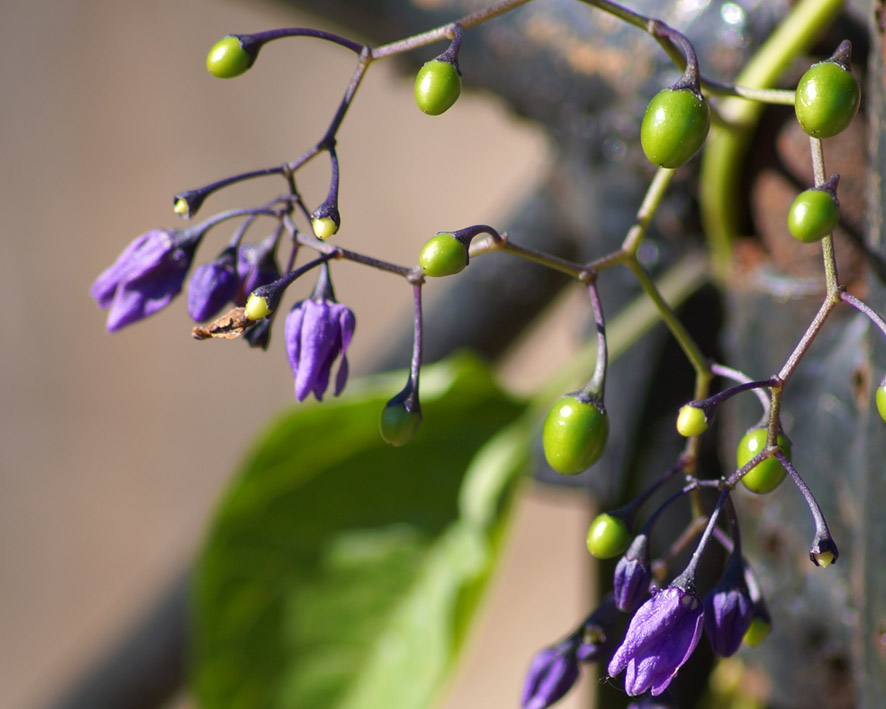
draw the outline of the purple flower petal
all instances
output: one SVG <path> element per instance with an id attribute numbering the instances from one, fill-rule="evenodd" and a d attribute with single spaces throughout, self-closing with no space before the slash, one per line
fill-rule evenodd
<path id="1" fill-rule="evenodd" d="M 657 593 L 639 608 L 630 623 L 622 644 L 613 656 L 608 667 L 608 672 L 612 677 L 626 669 L 625 689 L 628 694 L 635 696 L 643 693 L 651 688 L 653 694 L 659 694 L 666 689 L 679 669 L 689 658 L 697 645 L 701 633 L 703 613 L 702 604 L 695 594 L 678 586 L 671 586 Z"/>

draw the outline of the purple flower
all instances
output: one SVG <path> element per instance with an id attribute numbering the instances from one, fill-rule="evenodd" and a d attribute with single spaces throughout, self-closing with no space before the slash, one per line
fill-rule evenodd
<path id="1" fill-rule="evenodd" d="M 324 264 L 317 286 L 311 298 L 295 304 L 287 317 L 285 325 L 285 337 L 288 356 L 295 380 L 295 393 L 298 401 L 303 401 L 312 391 L 319 402 L 328 386 L 333 361 L 341 354 L 341 361 L 336 377 L 335 396 L 343 390 L 348 374 L 348 365 L 346 354 L 355 326 L 355 318 L 350 309 L 336 302 L 328 278 L 328 270 Z"/>
<path id="2" fill-rule="evenodd" d="M 188 300 L 188 312 L 193 320 L 200 322 L 210 319 L 219 313 L 226 303 L 232 299 L 237 291 L 238 283 L 236 261 L 236 250 L 232 247 L 227 247 L 216 260 L 200 266 L 196 269 L 189 283 Z"/>
<path id="3" fill-rule="evenodd" d="M 100 275 L 91 288 L 91 293 L 101 308 L 110 308 L 107 323 L 107 331 L 113 332 L 163 309 L 180 291 L 195 251 L 203 232 L 157 229 L 142 235 L 127 247 L 114 264 Z"/>
<path id="4" fill-rule="evenodd" d="M 620 610 L 627 613 L 633 612 L 648 595 L 650 582 L 652 577 L 647 535 L 640 533 L 635 539 L 617 564 L 614 576 L 614 588 L 613 593 L 616 607 Z"/>
<path id="5" fill-rule="evenodd" d="M 743 565 L 739 556 L 733 554 L 721 580 L 704 598 L 704 628 L 715 654 L 724 657 L 732 656 L 738 649 L 754 617 L 754 607 L 744 578 Z"/>
<path id="6" fill-rule="evenodd" d="M 269 284 L 279 279 L 281 275 L 277 265 L 275 255 L 279 234 L 275 233 L 258 243 L 239 247 L 237 263 L 237 273 L 239 281 L 239 287 L 233 299 L 236 306 L 245 306 L 248 295 L 258 287 Z"/>
<path id="7" fill-rule="evenodd" d="M 521 709 L 544 709 L 552 705 L 566 694 L 578 678 L 579 670 L 575 654 L 576 644 L 575 639 L 569 639 L 559 645 L 546 648 L 538 652 L 533 659 L 525 680 L 521 704 Z"/>
<path id="8" fill-rule="evenodd" d="M 658 592 L 642 605 L 631 620 L 623 642 L 611 659 L 608 668 L 608 675 L 616 676 L 626 669 L 625 690 L 629 695 L 636 696 L 650 690 L 653 695 L 659 695 L 669 686 L 679 668 L 689 659 L 701 636 L 703 611 L 701 602 L 694 592 L 675 581 L 672 585 Z"/>

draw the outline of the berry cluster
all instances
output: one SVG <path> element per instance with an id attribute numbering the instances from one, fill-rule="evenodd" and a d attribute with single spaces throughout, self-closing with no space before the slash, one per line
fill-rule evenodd
<path id="1" fill-rule="evenodd" d="M 165 308 L 182 288 L 199 245 L 212 229 L 235 218 L 243 221 L 215 259 L 196 268 L 188 285 L 188 312 L 199 325 L 193 329 L 196 339 L 246 339 L 251 346 L 268 348 L 273 323 L 289 285 L 313 269 L 320 273 L 311 297 L 291 305 L 283 332 L 298 400 L 324 397 L 337 360 L 334 394 L 342 392 L 348 376 L 347 351 L 356 325 L 353 312 L 335 299 L 331 277 L 333 261 L 345 259 L 403 278 L 412 288 L 415 317 L 412 363 L 405 386 L 380 413 L 380 435 L 389 445 L 402 446 L 414 439 L 422 419 L 419 390 L 422 349 L 421 291 L 426 279 L 456 275 L 468 267 L 472 257 L 502 251 L 569 275 L 587 289 L 596 328 L 597 358 L 587 385 L 556 400 L 543 421 L 541 439 L 550 468 L 564 475 L 579 474 L 597 463 L 606 446 L 610 422 L 604 402 L 608 352 L 604 310 L 598 288 L 601 273 L 618 266 L 628 268 L 696 370 L 695 397 L 678 411 L 675 428 L 687 443 L 676 464 L 630 504 L 597 516 L 587 532 L 587 546 L 594 558 L 618 558 L 611 595 L 566 639 L 538 653 L 524 684 L 523 708 L 543 709 L 562 697 L 577 679 L 579 662 L 605 661 L 611 677 L 625 672 L 625 690 L 631 695 L 664 693 L 705 632 L 716 655 L 732 656 L 743 641 L 757 645 L 770 629 L 771 619 L 750 561 L 743 556 L 733 493 L 738 483 L 759 496 L 772 492 L 790 475 L 808 502 L 815 527 L 809 558 L 822 568 L 837 560 L 838 552 L 819 507 L 791 461 L 791 443 L 781 425 L 781 401 L 786 386 L 834 307 L 844 303 L 867 315 L 886 335 L 886 321 L 847 291 L 837 278 L 831 233 L 839 221 L 838 175 L 825 179 L 821 140 L 844 131 L 859 109 L 860 89 L 850 67 L 850 45 L 844 41 L 830 59 L 811 66 L 794 91 L 756 90 L 713 81 L 703 76 L 691 41 L 674 28 L 608 1 L 587 2 L 650 33 L 683 69 L 678 81 L 653 95 L 644 114 L 639 136 L 643 151 L 657 171 L 620 249 L 585 264 L 523 247 L 488 224 L 437 233 L 423 245 L 415 267 L 394 264 L 328 243 L 343 225 L 338 202 L 339 166 L 335 137 L 365 73 L 373 61 L 447 39 L 447 50 L 420 68 L 414 85 L 419 110 L 436 117 L 454 106 L 462 89 L 458 53 L 466 31 L 523 3 L 506 0 L 459 21 L 393 44 L 373 48 L 327 32 L 297 27 L 222 38 L 207 57 L 208 72 L 219 78 L 234 78 L 252 68 L 265 44 L 284 37 L 311 37 L 333 42 L 357 55 L 356 69 L 326 133 L 302 156 L 281 166 L 247 172 L 175 195 L 174 212 L 191 219 L 214 192 L 244 180 L 273 176 L 282 177 L 286 190 L 260 206 L 220 213 L 188 229 L 155 229 L 136 239 L 94 283 L 91 294 L 102 308 L 109 308 L 108 331 L 115 331 Z M 802 243 L 822 243 L 827 294 L 819 311 L 779 373 L 757 381 L 729 367 L 707 361 L 637 256 L 647 228 L 676 170 L 687 163 L 704 145 L 712 124 L 721 125 L 716 96 L 795 105 L 797 120 L 810 137 L 815 183 L 797 196 L 787 215 L 788 231 Z M 763 416 L 738 442 L 735 472 L 723 478 L 705 479 L 698 460 L 699 438 L 708 432 L 720 404 L 745 391 L 755 392 L 763 406 Z M 691 501 L 692 518 L 665 558 L 653 560 L 650 545 L 655 523 L 674 501 L 685 498 Z M 310 210 L 294 180 L 299 169 L 322 153 L 331 161 L 328 196 Z M 698 563 L 713 538 L 730 554 L 719 581 L 709 589 L 699 589 Z M 678 482 L 675 490 L 638 526 L 640 512 L 660 491 Z M 243 240 L 261 218 L 274 224 L 270 236 L 249 244 Z M 674 575 L 667 566 L 698 539 L 685 569 Z M 886 420 L 886 378 L 875 392 L 878 411 Z M 733 385 L 710 395 L 715 376 Z M 288 245 L 285 268 L 280 269 L 277 252 Z M 315 255 L 297 266 L 304 249 Z M 718 526 L 724 511 L 729 525 Z"/>

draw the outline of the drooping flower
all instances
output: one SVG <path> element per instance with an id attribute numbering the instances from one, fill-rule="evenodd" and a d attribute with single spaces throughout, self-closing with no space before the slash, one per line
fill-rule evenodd
<path id="1" fill-rule="evenodd" d="M 194 321 L 201 322 L 216 316 L 221 310 L 235 295 L 238 287 L 237 266 L 236 262 L 237 256 L 235 247 L 228 246 L 215 261 L 197 267 L 189 283 L 188 300 L 188 313 Z"/>
<path id="2" fill-rule="evenodd" d="M 629 695 L 636 696 L 650 690 L 652 695 L 659 695 L 668 687 L 679 669 L 690 657 L 700 638 L 703 621 L 703 610 L 701 602 L 690 586 L 677 579 L 671 585 L 655 594 L 639 608 L 630 623 L 624 639 L 610 661 L 607 672 L 614 677 L 626 669 L 625 690 Z"/>
<path id="3" fill-rule="evenodd" d="M 248 295 L 257 288 L 274 282 L 279 279 L 281 275 L 276 260 L 275 254 L 280 232 L 275 232 L 260 242 L 241 246 L 238 251 L 237 266 L 237 274 L 239 282 L 239 286 L 233 300 L 236 306 L 245 306 Z"/>
<path id="4" fill-rule="evenodd" d="M 521 709 L 546 709 L 564 696 L 571 688 L 580 674 L 576 656 L 577 640 L 573 636 L 556 646 L 545 648 L 538 652 L 533 659 L 525 680 L 521 702 Z"/>
<path id="5" fill-rule="evenodd" d="M 627 613 L 633 612 L 648 595 L 650 582 L 652 577 L 648 538 L 646 534 L 640 533 L 635 538 L 628 549 L 618 562 L 614 576 L 613 594 L 616 607 L 620 610 Z"/>
<path id="6" fill-rule="evenodd" d="M 341 361 L 337 373 L 334 394 L 338 395 L 344 388 L 348 374 L 348 365 L 346 354 L 355 326 L 355 319 L 351 310 L 335 300 L 328 274 L 328 267 L 324 264 L 316 287 L 311 297 L 295 304 L 287 317 L 285 325 L 285 335 L 287 352 L 295 381 L 295 393 L 298 401 L 303 401 L 311 391 L 319 402 L 328 386 L 332 364 L 341 353 Z"/>
<path id="7" fill-rule="evenodd" d="M 744 576 L 743 564 L 739 555 L 733 553 L 722 578 L 714 588 L 704 597 L 704 628 L 715 654 L 724 657 L 730 656 L 738 650 L 754 616 L 754 608 Z"/>
<path id="8" fill-rule="evenodd" d="M 194 252 L 203 234 L 203 230 L 173 230 L 160 229 L 150 231 L 139 237 L 126 248 L 114 264 L 101 274 L 91 287 L 91 294 L 101 308 L 110 308 L 107 323 L 107 331 L 113 332 L 155 313 L 165 307 L 180 291 L 193 257 Z"/>

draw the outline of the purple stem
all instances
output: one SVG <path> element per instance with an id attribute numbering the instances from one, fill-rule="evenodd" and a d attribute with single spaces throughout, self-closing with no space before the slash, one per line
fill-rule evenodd
<path id="1" fill-rule="evenodd" d="M 241 42 L 241 46 L 244 41 L 258 49 L 268 42 L 287 37 L 305 36 L 329 41 L 344 47 L 358 54 L 363 51 L 364 46 L 341 36 L 332 33 L 314 29 L 294 27 L 295 28 L 284 28 L 243 35 L 235 35 Z"/>
<path id="2" fill-rule="evenodd" d="M 839 292 L 840 299 L 868 317 L 880 330 L 886 337 L 886 321 L 875 311 L 865 303 L 844 291 Z"/>

